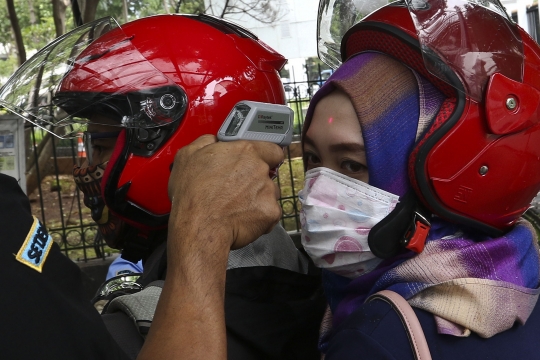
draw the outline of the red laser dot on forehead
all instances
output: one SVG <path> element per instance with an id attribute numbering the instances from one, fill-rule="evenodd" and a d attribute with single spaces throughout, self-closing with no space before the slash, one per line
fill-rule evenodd
<path id="1" fill-rule="evenodd" d="M 330 125 L 333 121 L 333 119 L 331 116 L 328 120 L 328 122 Z"/>

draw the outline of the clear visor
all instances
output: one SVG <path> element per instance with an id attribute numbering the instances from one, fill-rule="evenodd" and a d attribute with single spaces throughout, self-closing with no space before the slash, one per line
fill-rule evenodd
<path id="1" fill-rule="evenodd" d="M 425 65 L 428 71 L 442 80 L 452 85 L 449 74 L 454 73 L 460 78 L 465 92 L 475 100 L 482 101 L 482 94 L 492 73 L 500 73 L 516 81 L 522 82 L 523 56 L 523 46 L 518 29 L 498 0 L 480 0 L 476 1 L 456 0 L 405 0 L 417 32 Z M 347 30 L 379 8 L 386 5 L 386 1 L 374 0 L 321 0 L 319 5 L 318 24 L 318 50 L 320 59 L 335 69 L 341 63 L 340 43 Z"/>
<path id="2" fill-rule="evenodd" d="M 348 30 L 367 16 L 374 11 L 392 2 L 387 0 L 320 0 L 318 12 L 317 37 L 318 57 L 326 64 L 335 70 L 342 64 L 341 49 L 341 41 Z"/>
<path id="3" fill-rule="evenodd" d="M 178 86 L 146 60 L 132 44 L 130 37 L 126 36 L 115 20 L 108 17 L 81 26 L 50 43 L 22 65 L 0 90 L 0 105 L 28 121 L 60 138 L 72 138 L 84 130 L 86 124 L 92 123 L 131 128 L 151 128 L 165 125 L 179 120 L 185 111 L 186 103 L 185 93 Z"/>

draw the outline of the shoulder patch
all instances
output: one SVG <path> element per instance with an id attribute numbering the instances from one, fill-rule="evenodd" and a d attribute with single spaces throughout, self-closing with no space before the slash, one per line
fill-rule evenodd
<path id="1" fill-rule="evenodd" d="M 33 215 L 34 221 L 26 238 L 22 246 L 16 256 L 16 260 L 24 264 L 41 273 L 42 272 L 42 268 L 47 257 L 53 242 L 52 237 L 47 232 L 45 228 L 37 218 Z"/>

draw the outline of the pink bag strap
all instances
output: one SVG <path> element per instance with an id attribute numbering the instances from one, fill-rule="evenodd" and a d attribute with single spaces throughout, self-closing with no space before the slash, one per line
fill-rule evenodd
<path id="1" fill-rule="evenodd" d="M 431 356 L 425 336 L 420 323 L 414 311 L 407 301 L 401 296 L 395 292 L 388 290 L 383 290 L 369 297 L 367 301 L 368 303 L 374 299 L 380 299 L 391 305 L 393 309 L 397 312 L 406 330 L 416 360 L 431 360 Z"/>

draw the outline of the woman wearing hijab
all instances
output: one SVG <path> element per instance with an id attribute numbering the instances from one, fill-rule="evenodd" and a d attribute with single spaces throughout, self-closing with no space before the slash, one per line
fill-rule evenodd
<path id="1" fill-rule="evenodd" d="M 538 98 L 540 83 L 535 71 L 540 48 L 501 12 L 468 2 L 429 1 L 422 6 L 393 3 L 370 14 L 346 33 L 340 45 L 343 63 L 313 98 L 307 114 L 303 132 L 304 163 L 307 171 L 305 188 L 300 194 L 303 245 L 318 267 L 323 268 L 323 283 L 329 307 L 321 328 L 320 350 L 330 359 L 414 359 L 411 342 L 397 312 L 386 302 L 368 298 L 382 290 L 391 290 L 407 300 L 419 318 L 433 359 L 479 359 L 536 358 L 540 347 L 534 339 L 540 328 L 540 311 L 537 306 L 540 266 L 536 233 L 530 224 L 520 219 L 540 187 L 537 114 Z M 332 10 L 323 0 L 318 17 L 332 19 Z M 319 24 L 319 47 L 324 41 L 324 22 Z M 323 51 L 322 60 L 337 60 Z"/>

